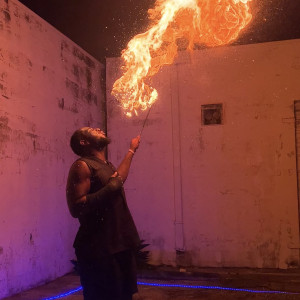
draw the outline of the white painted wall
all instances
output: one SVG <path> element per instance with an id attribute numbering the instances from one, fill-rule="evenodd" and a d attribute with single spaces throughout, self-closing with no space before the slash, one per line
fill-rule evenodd
<path id="1" fill-rule="evenodd" d="M 164 67 L 153 79 L 153 86 L 158 90 L 159 98 L 153 107 L 143 134 L 140 148 L 135 156 L 130 176 L 126 184 L 128 201 L 142 238 L 150 244 L 152 264 L 231 267 L 286 268 L 299 264 L 299 231 L 293 102 L 300 99 L 300 40 L 285 41 L 239 46 L 229 46 L 191 52 L 181 52 L 173 65 Z M 107 63 L 108 134 L 115 142 L 110 148 L 109 154 L 112 161 L 118 161 L 126 150 L 131 136 L 138 134 L 142 126 L 145 114 L 129 119 L 125 117 L 110 93 L 113 82 L 120 75 L 118 58 L 110 58 Z M 224 125 L 202 126 L 201 105 L 223 103 L 224 111 Z M 176 250 L 185 250 L 176 255 Z"/>
<path id="2" fill-rule="evenodd" d="M 105 121 L 103 105 L 104 101 L 100 78 L 103 74 L 103 66 L 63 35 L 16 0 L 0 0 L 0 179 L 1 186 L 0 211 L 0 298 L 13 294 L 61 276 L 73 269 L 70 260 L 74 258 L 73 242 L 78 225 L 76 220 L 70 217 L 65 198 L 65 184 L 70 165 L 76 159 L 69 146 L 70 135 L 79 127 L 88 125 L 104 127 Z"/>

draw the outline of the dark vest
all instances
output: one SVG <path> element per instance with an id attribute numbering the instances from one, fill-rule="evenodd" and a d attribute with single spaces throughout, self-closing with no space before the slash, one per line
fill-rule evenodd
<path id="1" fill-rule="evenodd" d="M 104 206 L 93 210 L 87 214 L 79 217 L 80 227 L 75 239 L 74 246 L 76 250 L 76 254 L 83 258 L 96 259 L 106 255 L 114 254 L 129 249 L 135 249 L 141 243 L 133 220 L 126 202 L 125 194 L 123 188 L 118 192 L 116 192 L 109 196 Z M 116 170 L 114 166 L 108 162 L 107 163 L 95 157 L 86 157 L 78 159 L 85 162 L 88 166 L 91 172 L 91 185 L 89 193 L 94 193 L 106 185 L 109 179 Z"/>

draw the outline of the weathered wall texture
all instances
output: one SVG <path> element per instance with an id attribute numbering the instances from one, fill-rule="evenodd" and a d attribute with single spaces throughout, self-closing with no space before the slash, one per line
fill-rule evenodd
<path id="1" fill-rule="evenodd" d="M 69 139 L 74 130 L 84 125 L 104 126 L 103 95 L 100 78 L 104 67 L 55 29 L 17 1 L 0 0 L 0 180 L 1 184 L 0 203 L 0 298 L 55 278 L 69 272 L 73 267 L 69 260 L 74 258 L 73 241 L 77 227 L 77 221 L 71 218 L 68 211 L 65 198 L 65 187 L 68 170 L 75 157 L 69 147 Z"/>
<path id="2" fill-rule="evenodd" d="M 129 180 L 126 184 L 129 204 L 131 208 L 142 238 L 151 244 L 152 262 L 157 263 L 200 266 L 278 268 L 287 268 L 299 264 L 299 228 L 296 171 L 294 117 L 293 105 L 295 100 L 300 99 L 300 39 L 251 45 L 222 47 L 189 53 L 182 52 L 174 64 L 163 68 L 153 79 L 153 86 L 158 89 L 159 98 L 152 109 L 142 137 L 140 148 L 135 156 Z M 129 137 L 140 132 L 145 114 L 138 118 L 126 119 L 110 95 L 112 84 L 119 74 L 119 59 L 110 59 L 107 64 L 108 134 L 116 142 L 110 150 L 111 161 L 118 161 L 127 150 Z M 201 105 L 223 103 L 224 119 L 223 125 L 202 126 Z"/>

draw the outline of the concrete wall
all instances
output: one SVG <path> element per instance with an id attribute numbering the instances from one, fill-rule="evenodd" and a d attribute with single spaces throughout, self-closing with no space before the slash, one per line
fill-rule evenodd
<path id="1" fill-rule="evenodd" d="M 75 157 L 69 147 L 69 138 L 76 128 L 87 125 L 104 127 L 103 95 L 100 78 L 103 74 L 103 66 L 55 29 L 17 1 L 0 0 L 0 179 L 1 186 L 0 201 L 0 298 L 48 281 L 71 271 L 73 267 L 69 261 L 75 257 L 72 246 L 78 224 L 69 214 L 65 198 L 65 186 L 69 168 Z"/>
<path id="2" fill-rule="evenodd" d="M 143 134 L 140 148 L 135 156 L 130 176 L 126 185 L 129 204 L 141 235 L 150 245 L 152 263 L 157 264 L 230 267 L 286 268 L 299 265 L 299 231 L 293 102 L 300 99 L 300 39 L 259 44 L 221 47 L 193 52 L 181 52 L 173 65 L 164 67 L 153 79 L 153 86 L 158 90 L 159 98 L 153 107 Z M 115 142 L 110 148 L 110 159 L 117 162 L 127 150 L 130 137 L 139 133 L 146 114 L 130 119 L 125 117 L 110 94 L 113 82 L 120 74 L 119 68 L 120 60 L 116 58 L 107 60 L 108 134 Z M 202 126 L 201 105 L 223 103 L 224 115 L 223 125 Z"/>

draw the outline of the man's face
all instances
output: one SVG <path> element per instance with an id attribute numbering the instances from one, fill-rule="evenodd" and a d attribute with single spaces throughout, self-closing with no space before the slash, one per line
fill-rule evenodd
<path id="1" fill-rule="evenodd" d="M 86 139 L 90 144 L 90 145 L 98 150 L 101 150 L 110 143 L 110 139 L 106 137 L 105 133 L 100 129 L 99 128 L 83 127 L 81 130 L 86 138 Z"/>

